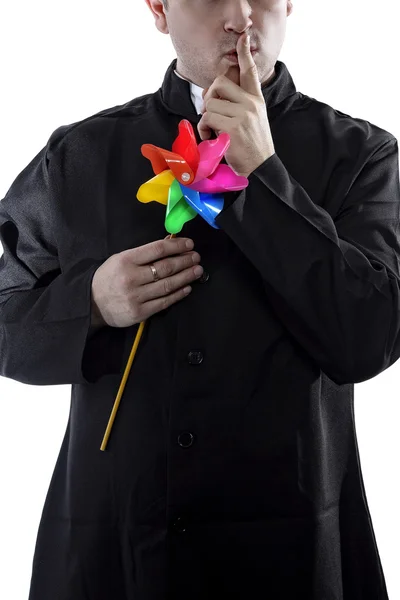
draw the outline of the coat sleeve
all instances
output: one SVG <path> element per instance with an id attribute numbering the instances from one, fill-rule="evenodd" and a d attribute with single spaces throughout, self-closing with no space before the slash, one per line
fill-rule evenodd
<path id="1" fill-rule="evenodd" d="M 49 191 L 49 162 L 47 151 L 54 132 L 48 143 L 17 177 L 0 203 L 0 240 L 4 251 L 0 259 L 0 375 L 27 384 L 37 385 L 78 384 L 93 383 L 105 374 L 116 372 L 121 368 L 122 338 L 125 328 L 103 327 L 91 335 L 91 284 L 94 273 L 106 258 L 79 257 L 74 264 L 65 269 L 60 267 L 57 249 L 57 233 L 53 227 L 54 199 Z"/>
<path id="2" fill-rule="evenodd" d="M 216 222 L 227 233 L 260 273 L 272 309 L 288 331 L 328 377 L 338 384 L 357 383 L 372 378 L 393 364 L 400 357 L 400 279 L 399 275 L 400 255 L 399 209 L 400 201 L 398 141 L 392 136 L 372 152 L 354 178 L 334 222 L 329 213 L 314 203 L 301 185 L 290 175 L 277 154 L 273 155 L 249 175 L 249 186 L 238 195 L 234 202 L 218 215 Z"/>

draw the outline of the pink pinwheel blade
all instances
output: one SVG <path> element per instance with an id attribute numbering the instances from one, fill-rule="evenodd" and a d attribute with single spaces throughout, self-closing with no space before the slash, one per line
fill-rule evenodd
<path id="1" fill-rule="evenodd" d="M 223 157 L 230 144 L 230 138 L 229 134 L 222 132 L 215 140 L 204 140 L 198 145 L 199 157 L 200 155 L 197 171 L 193 182 L 195 183 L 210 176 L 216 169 Z"/>
<path id="2" fill-rule="evenodd" d="M 216 170 L 211 174 L 209 178 L 204 179 L 195 183 L 192 182 L 188 187 L 196 191 L 208 194 L 242 190 L 247 187 L 249 183 L 247 178 L 238 175 L 232 170 L 230 166 L 222 164 L 218 166 Z"/>

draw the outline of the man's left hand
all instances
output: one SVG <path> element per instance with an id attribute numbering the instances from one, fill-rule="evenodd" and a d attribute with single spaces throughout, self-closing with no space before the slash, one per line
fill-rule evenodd
<path id="1" fill-rule="evenodd" d="M 225 154 L 225 159 L 228 165 L 239 175 L 246 177 L 266 160 L 275 153 L 267 112 L 265 100 L 263 95 L 256 65 L 250 50 L 250 46 L 245 45 L 246 33 L 238 39 L 237 48 L 239 67 L 239 85 L 226 74 L 233 66 L 226 68 L 217 76 L 211 86 L 203 91 L 204 107 L 204 112 L 197 126 L 201 140 L 209 139 L 213 128 L 217 136 L 222 132 L 230 134 L 230 145 Z"/>

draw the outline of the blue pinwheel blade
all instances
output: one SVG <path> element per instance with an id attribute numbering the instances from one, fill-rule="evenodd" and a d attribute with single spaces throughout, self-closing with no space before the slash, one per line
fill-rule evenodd
<path id="1" fill-rule="evenodd" d="M 190 188 L 179 183 L 184 197 L 188 204 L 209 224 L 214 228 L 219 229 L 221 228 L 215 223 L 215 219 L 219 214 L 223 208 L 224 204 L 224 195 L 215 193 L 214 194 L 198 192 Z"/>

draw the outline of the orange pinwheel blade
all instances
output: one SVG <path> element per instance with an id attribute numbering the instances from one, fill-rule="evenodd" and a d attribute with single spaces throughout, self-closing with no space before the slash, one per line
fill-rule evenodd
<path id="1" fill-rule="evenodd" d="M 187 163 L 181 156 L 174 152 L 169 151 L 151 144 L 143 144 L 141 147 L 141 151 L 144 156 L 150 160 L 154 171 L 157 174 L 161 173 L 163 170 L 170 169 L 173 173 L 178 182 L 188 186 L 194 178 L 194 173 Z"/>

